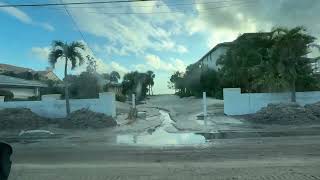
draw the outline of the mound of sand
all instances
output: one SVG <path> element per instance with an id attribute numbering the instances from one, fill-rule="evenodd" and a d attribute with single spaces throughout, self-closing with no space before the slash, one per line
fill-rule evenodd
<path id="1" fill-rule="evenodd" d="M 9 108 L 0 110 L 0 130 L 32 130 L 41 128 L 46 127 L 50 124 L 57 124 L 60 128 L 73 129 L 99 128 L 103 128 L 115 126 L 117 125 L 117 122 L 111 117 L 104 115 L 106 114 L 93 112 L 87 109 L 83 109 L 72 112 L 67 118 L 52 119 L 41 117 L 34 113 L 30 109 L 22 108 Z"/>
<path id="2" fill-rule="evenodd" d="M 6 129 L 10 130 L 17 129 L 21 130 L 22 129 L 26 130 L 35 129 L 45 126 L 49 125 L 50 124 L 50 120 L 46 118 L 41 117 L 34 113 L 29 109 L 23 108 L 6 108 L 8 109 L 4 109 L 0 110 L 0 129 L 4 130 Z"/>
<path id="3" fill-rule="evenodd" d="M 313 115 L 319 118 L 320 118 L 320 102 L 317 102 L 317 103 L 305 105 L 305 108 L 309 110 L 311 112 L 312 112 Z"/>
<path id="4" fill-rule="evenodd" d="M 60 122 L 59 126 L 62 128 L 73 129 L 77 129 L 96 128 L 101 128 L 112 127 L 117 125 L 117 123 L 113 118 L 102 113 L 99 113 L 93 112 L 87 109 L 81 109 L 70 113 L 70 114 L 65 120 L 61 121 Z"/>
<path id="5" fill-rule="evenodd" d="M 307 124 L 320 123 L 320 108 L 319 110 L 320 104 L 316 105 L 311 105 L 304 107 L 297 105 L 299 104 L 291 103 L 281 103 L 279 104 L 270 104 L 266 107 L 263 108 L 256 113 L 255 114 L 247 115 L 245 118 L 252 122 L 262 124 L 278 124 L 282 125 L 299 124 Z"/>

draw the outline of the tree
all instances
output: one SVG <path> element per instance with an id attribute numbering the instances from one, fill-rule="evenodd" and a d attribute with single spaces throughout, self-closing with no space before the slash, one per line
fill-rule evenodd
<path id="1" fill-rule="evenodd" d="M 49 62 L 52 66 L 54 68 L 58 60 L 64 60 L 65 65 L 64 68 L 64 76 L 65 90 L 66 110 L 68 116 L 70 113 L 69 94 L 69 90 L 68 85 L 69 87 L 68 80 L 68 74 L 67 70 L 69 61 L 71 64 L 71 69 L 75 69 L 78 65 L 82 65 L 84 61 L 84 57 L 79 50 L 85 50 L 85 46 L 83 43 L 79 42 L 73 42 L 69 44 L 61 41 L 53 41 L 51 50 L 49 56 Z"/>
<path id="2" fill-rule="evenodd" d="M 79 99 L 98 98 L 99 96 L 99 92 L 101 92 L 102 88 L 100 84 L 99 83 L 97 74 L 94 74 L 86 71 L 84 72 L 83 72 L 79 75 L 75 75 L 69 76 L 70 84 L 69 90 L 70 92 L 70 97 L 75 99 Z"/>
<path id="3" fill-rule="evenodd" d="M 149 95 L 152 95 L 150 93 L 152 93 L 153 96 L 153 92 L 152 88 L 154 85 L 154 81 L 155 75 L 153 71 L 147 71 L 147 77 L 148 89 Z"/>
<path id="4" fill-rule="evenodd" d="M 137 71 L 133 71 L 135 72 L 130 72 L 124 75 L 122 85 L 122 93 L 129 96 L 133 93 L 135 93 L 138 100 L 144 99 L 147 93 L 148 87 L 147 89 L 148 83 L 147 79 L 148 75 L 145 73 L 141 73 Z"/>
<path id="5" fill-rule="evenodd" d="M 311 68 L 311 60 L 305 56 L 310 53 L 309 50 L 310 47 L 316 38 L 308 34 L 304 27 L 296 27 L 292 29 L 282 28 L 277 28 L 272 31 L 273 35 L 274 44 L 272 48 L 271 54 L 271 58 L 277 59 L 277 69 L 279 73 L 286 81 L 289 85 L 291 93 L 291 101 L 296 103 L 296 85 L 298 77 L 302 75 L 302 70 L 307 68 Z"/>
<path id="6" fill-rule="evenodd" d="M 116 71 L 112 71 L 110 74 L 110 81 L 112 82 L 116 82 L 117 84 L 120 78 L 121 78 L 120 74 Z"/>
<path id="7" fill-rule="evenodd" d="M 256 82 L 263 76 L 260 66 L 264 68 L 266 63 L 264 62 L 269 62 L 268 50 L 271 48 L 273 43 L 271 37 L 271 33 L 258 33 L 254 36 L 241 36 L 231 45 L 226 54 L 222 56 L 218 59 L 217 64 L 221 67 L 219 71 L 221 75 L 222 81 L 222 87 L 228 87 L 241 88 L 245 92 L 258 92 L 263 85 L 264 81 L 259 81 L 262 85 L 257 86 Z"/>
<path id="8" fill-rule="evenodd" d="M 202 89 L 202 91 L 208 92 L 207 93 L 207 95 L 211 97 L 222 98 L 223 94 L 220 79 L 221 81 L 221 78 L 219 74 L 216 70 L 206 70 L 208 71 L 203 71 L 201 74 L 200 81 Z"/>
<path id="9" fill-rule="evenodd" d="M 97 72 L 96 67 L 97 69 L 96 60 L 94 58 L 88 55 L 86 56 L 87 60 L 87 64 L 86 71 L 87 72 L 91 74 L 96 74 L 96 70 Z"/>

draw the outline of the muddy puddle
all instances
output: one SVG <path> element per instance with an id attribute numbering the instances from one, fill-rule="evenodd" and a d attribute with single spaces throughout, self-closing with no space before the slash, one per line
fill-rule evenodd
<path id="1" fill-rule="evenodd" d="M 174 122 L 166 111 L 160 111 L 163 121 L 161 126 L 155 129 L 150 130 L 150 128 L 147 132 L 137 135 L 130 135 L 132 134 L 124 135 L 118 135 L 116 139 L 117 144 L 142 145 L 158 146 L 173 145 L 198 145 L 206 143 L 212 143 L 216 139 L 229 139 L 246 138 L 269 137 L 274 137 L 297 136 L 307 136 L 318 135 L 320 134 L 320 130 L 318 129 L 303 131 L 279 132 L 243 132 L 229 131 L 225 132 L 203 133 L 170 133 L 166 130 L 175 129 Z"/>
<path id="2" fill-rule="evenodd" d="M 117 138 L 117 143 L 120 144 L 144 145 L 158 146 L 169 145 L 191 145 L 202 144 L 206 142 L 206 141 L 205 137 L 199 134 L 191 133 L 170 133 L 166 130 L 175 129 L 174 125 L 173 127 L 174 122 L 170 117 L 168 113 L 164 111 L 160 110 L 161 116 L 160 118 L 164 118 L 163 119 L 161 126 L 155 129 L 150 129 L 146 132 L 138 135 L 130 135 L 132 134 L 124 135 L 118 135 Z"/>
<path id="3" fill-rule="evenodd" d="M 298 131 L 278 132 L 228 132 L 208 133 L 195 133 L 202 136 L 205 137 L 206 141 L 210 141 L 216 139 L 227 139 L 246 138 L 266 137 L 277 137 L 296 136 L 307 136 L 320 135 L 320 130 L 316 131 L 314 130 L 310 130 L 308 131 Z"/>

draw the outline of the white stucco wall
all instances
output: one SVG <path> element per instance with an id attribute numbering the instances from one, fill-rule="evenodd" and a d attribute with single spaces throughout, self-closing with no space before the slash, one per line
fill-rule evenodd
<path id="1" fill-rule="evenodd" d="M 271 103 L 288 103 L 291 101 L 291 97 L 290 93 L 241 93 L 241 88 L 223 88 L 224 106 L 224 113 L 228 115 L 236 115 L 251 114 L 256 112 Z M 320 91 L 312 91 L 308 92 L 296 92 L 296 100 L 298 104 L 302 105 L 314 103 L 320 101 Z"/>
<path id="2" fill-rule="evenodd" d="M 66 115 L 65 100 L 57 100 L 54 98 L 45 98 L 41 101 L 20 101 L 4 102 L 0 102 L 0 109 L 5 108 L 28 108 L 35 113 L 41 116 L 45 117 L 54 118 L 58 118 L 65 117 Z M 84 108 L 90 109 L 91 111 L 103 113 L 107 115 L 115 117 L 116 116 L 116 112 L 115 97 L 113 93 L 100 93 L 98 99 L 71 99 L 70 104 L 71 112 L 77 110 Z"/>

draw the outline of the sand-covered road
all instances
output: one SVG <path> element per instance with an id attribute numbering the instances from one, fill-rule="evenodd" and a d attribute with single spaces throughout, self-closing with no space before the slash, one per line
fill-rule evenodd
<path id="1" fill-rule="evenodd" d="M 39 146 L 35 144 L 29 145 L 16 144 L 13 159 L 14 164 L 11 176 L 13 180 L 71 179 L 88 179 L 92 180 L 101 179 L 191 179 L 305 179 L 320 179 L 320 168 L 320 136 L 301 136 L 299 137 L 263 138 L 240 139 L 236 140 L 218 140 L 208 144 L 196 147 L 150 147 L 124 146 L 105 144 L 103 142 L 99 144 L 91 144 L 87 142 L 79 142 L 59 147 L 55 145 Z"/>

